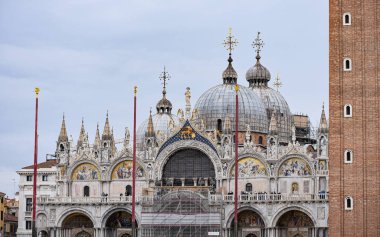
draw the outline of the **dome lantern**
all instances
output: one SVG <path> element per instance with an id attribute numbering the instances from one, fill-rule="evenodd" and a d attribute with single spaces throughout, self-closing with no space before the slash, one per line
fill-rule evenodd
<path id="1" fill-rule="evenodd" d="M 224 46 L 229 52 L 228 65 L 226 69 L 224 71 L 222 75 L 223 80 L 223 84 L 236 84 L 237 82 L 237 74 L 235 70 L 232 65 L 233 60 L 232 57 L 232 52 L 234 49 L 234 48 L 238 43 L 238 42 L 234 37 L 232 34 L 232 30 L 230 27 L 229 32 L 229 34 L 228 35 L 224 41 Z"/>
<path id="2" fill-rule="evenodd" d="M 261 58 L 260 53 L 264 45 L 263 41 L 260 37 L 260 32 L 258 32 L 257 36 L 252 45 L 254 47 L 257 54 L 256 57 L 256 64 L 249 69 L 246 74 L 246 79 L 249 83 L 250 88 L 251 87 L 267 87 L 269 82 L 271 78 L 271 75 L 268 69 L 261 64 L 260 60 Z"/>
<path id="3" fill-rule="evenodd" d="M 172 108 L 172 104 L 166 97 L 166 86 L 167 82 L 170 78 L 170 76 L 165 67 L 164 66 L 164 70 L 161 74 L 159 79 L 163 81 L 163 90 L 162 92 L 163 98 L 158 102 L 156 106 L 157 112 L 158 114 L 161 113 L 171 114 Z"/>

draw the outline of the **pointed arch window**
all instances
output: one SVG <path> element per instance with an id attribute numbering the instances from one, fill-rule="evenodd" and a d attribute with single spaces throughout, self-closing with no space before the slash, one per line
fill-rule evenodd
<path id="1" fill-rule="evenodd" d="M 353 210 L 353 198 L 351 196 L 347 196 L 345 199 L 345 210 Z"/>
<path id="2" fill-rule="evenodd" d="M 344 163 L 353 163 L 353 152 L 351 150 L 347 149 L 346 149 L 344 153 Z"/>
<path id="3" fill-rule="evenodd" d="M 352 69 L 352 60 L 349 58 L 344 58 L 343 63 L 343 67 L 344 71 L 351 71 Z"/>
<path id="4" fill-rule="evenodd" d="M 351 19 L 351 14 L 347 12 L 348 13 L 344 13 L 343 16 L 343 25 L 345 26 L 347 26 L 351 25 L 352 19 L 351 21 L 352 17 Z"/>
<path id="5" fill-rule="evenodd" d="M 346 104 L 344 107 L 344 117 L 352 117 L 352 105 L 350 104 Z"/>

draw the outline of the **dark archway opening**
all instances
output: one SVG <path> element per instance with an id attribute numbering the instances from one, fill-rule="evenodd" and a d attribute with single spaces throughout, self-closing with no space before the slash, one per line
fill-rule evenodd
<path id="1" fill-rule="evenodd" d="M 195 181 L 200 186 L 207 184 L 210 185 L 215 178 L 215 170 L 213 164 L 207 155 L 200 151 L 195 149 L 183 149 L 174 153 L 168 160 L 163 169 L 163 180 L 165 185 L 181 186 L 182 185 L 189 186 L 193 186 Z M 203 180 L 208 178 L 208 181 Z"/>

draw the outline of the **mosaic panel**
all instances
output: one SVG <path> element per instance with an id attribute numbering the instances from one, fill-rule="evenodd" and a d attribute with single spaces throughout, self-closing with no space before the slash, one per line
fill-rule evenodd
<path id="1" fill-rule="evenodd" d="M 292 158 L 287 160 L 281 165 L 281 166 L 279 170 L 279 176 L 307 176 L 312 175 L 311 169 L 309 165 L 302 159 L 298 158 Z"/>
<path id="2" fill-rule="evenodd" d="M 100 180 L 100 173 L 96 166 L 92 164 L 88 163 L 85 163 L 80 165 L 75 168 L 72 174 L 72 180 L 77 181 L 83 181 Z"/>
<path id="3" fill-rule="evenodd" d="M 132 161 L 130 160 L 120 162 L 113 170 L 112 173 L 112 180 L 125 179 L 130 179 L 132 176 Z M 136 177 L 143 177 L 144 175 L 144 170 L 137 162 L 136 164 Z"/>
<path id="4" fill-rule="evenodd" d="M 244 158 L 239 160 L 238 163 L 238 167 L 239 177 L 244 177 L 242 178 L 249 177 L 256 177 L 265 176 L 267 175 L 267 171 L 264 165 L 261 161 L 256 158 L 248 157 L 249 158 Z M 235 175 L 235 170 L 234 165 L 230 173 L 233 178 Z"/>

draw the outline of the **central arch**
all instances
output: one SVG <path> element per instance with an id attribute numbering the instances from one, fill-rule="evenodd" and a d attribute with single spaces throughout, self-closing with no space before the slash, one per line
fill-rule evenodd
<path id="1" fill-rule="evenodd" d="M 313 220 L 304 212 L 300 210 L 289 210 L 280 216 L 276 224 L 276 230 L 277 228 L 280 235 L 280 236 L 284 236 L 305 237 L 310 236 L 314 227 L 315 227 Z"/>
<path id="2" fill-rule="evenodd" d="M 185 148 L 177 151 L 172 154 L 168 159 L 166 163 L 163 168 L 162 175 L 162 179 L 174 179 L 174 185 L 182 185 L 181 179 L 185 179 L 185 184 L 190 186 L 194 185 L 194 179 L 215 178 L 215 169 L 213 164 L 209 157 L 206 154 L 199 150 L 191 148 Z"/>
<path id="3" fill-rule="evenodd" d="M 62 227 L 61 232 L 66 234 L 67 232 L 68 236 L 75 237 L 93 237 L 94 235 L 94 224 L 90 218 L 84 214 L 82 213 L 73 213 L 69 215 L 62 221 Z"/>

